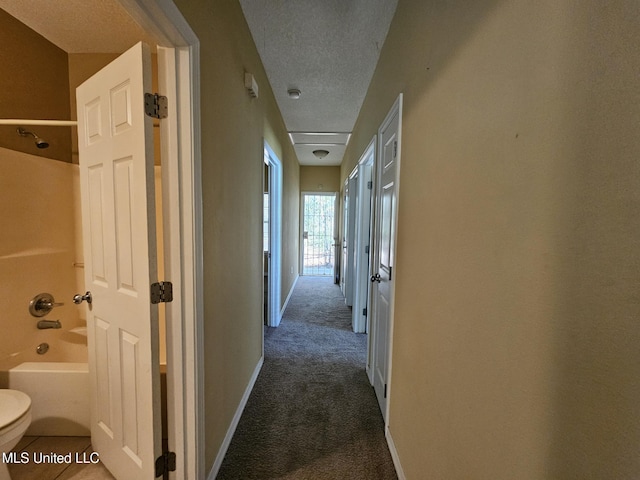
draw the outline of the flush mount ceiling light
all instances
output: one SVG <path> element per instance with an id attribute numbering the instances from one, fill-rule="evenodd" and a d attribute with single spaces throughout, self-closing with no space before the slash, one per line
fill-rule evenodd
<path id="1" fill-rule="evenodd" d="M 299 99 L 301 95 L 301 91 L 299 89 L 295 88 L 289 88 L 287 92 L 289 97 L 293 99 Z"/>
<path id="2" fill-rule="evenodd" d="M 318 159 L 322 159 L 328 155 L 329 153 L 329 151 L 322 149 L 317 149 L 312 152 Z"/>

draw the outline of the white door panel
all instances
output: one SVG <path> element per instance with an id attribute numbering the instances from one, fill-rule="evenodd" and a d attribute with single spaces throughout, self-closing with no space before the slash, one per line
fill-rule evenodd
<path id="1" fill-rule="evenodd" d="M 88 310 L 87 319 L 92 412 L 91 431 L 93 448 L 100 454 L 100 459 L 118 480 L 155 478 L 155 460 L 161 453 L 160 403 L 158 341 L 158 308 L 150 303 L 150 284 L 156 281 L 156 262 L 152 119 L 144 114 L 144 93 L 152 87 L 149 48 L 139 43 L 77 88 L 78 127 L 86 289 L 92 292 L 93 301 Z"/>

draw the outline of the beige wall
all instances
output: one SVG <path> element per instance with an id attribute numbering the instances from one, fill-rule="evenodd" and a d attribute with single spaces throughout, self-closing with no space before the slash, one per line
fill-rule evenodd
<path id="1" fill-rule="evenodd" d="M 640 396 L 640 214 L 640 154 L 638 81 L 640 68 L 640 12 L 635 1 L 485 2 L 401 0 L 343 165 L 342 179 L 348 174 L 400 91 L 405 94 L 403 122 L 393 354 L 389 426 L 407 478 L 546 479 L 636 478 L 640 469 L 640 415 L 637 407 Z"/>
<path id="2" fill-rule="evenodd" d="M 69 91 L 67 69 L 67 53 L 60 49 L 4 11 L 0 9 L 0 28 L 2 43 L 0 50 L 0 61 L 3 73 L 0 77 L 0 118 L 52 119 L 69 120 Z M 69 162 L 71 158 L 71 140 L 69 128 L 42 126 L 25 127 L 50 143 L 49 148 L 40 149 L 35 146 L 35 140 L 31 137 L 21 137 L 16 132 L 17 126 L 0 126 L 0 147 Z"/>
<path id="3" fill-rule="evenodd" d="M 205 412 L 206 472 L 210 470 L 252 374 L 262 354 L 262 291 L 262 226 L 263 142 L 265 138 L 282 161 L 284 170 L 282 291 L 285 296 L 297 274 L 297 253 L 299 182 L 299 168 L 264 71 L 238 2 L 225 0 L 178 0 L 177 4 L 200 40 L 203 210 L 204 222 L 204 278 Z M 244 88 L 244 71 L 253 73 L 259 86 L 260 98 L 252 99 Z"/>
<path id="4" fill-rule="evenodd" d="M 314 166 L 300 166 L 300 192 L 340 192 L 340 167 L 336 166 L 326 166 L 322 167 Z"/>

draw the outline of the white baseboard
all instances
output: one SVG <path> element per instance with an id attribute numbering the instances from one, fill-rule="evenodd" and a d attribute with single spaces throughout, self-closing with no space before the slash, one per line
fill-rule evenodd
<path id="1" fill-rule="evenodd" d="M 237 409 L 218 453 L 212 468 L 207 478 L 209 480 L 215 480 L 216 477 L 221 466 L 238 424 L 261 369 L 264 361 L 264 356 L 262 356 L 258 362 Z"/>
<path id="2" fill-rule="evenodd" d="M 406 477 L 402 468 L 398 454 L 390 431 L 387 426 L 385 429 L 385 435 L 387 442 L 392 458 L 398 478 L 398 480 L 406 480 Z"/>
<path id="3" fill-rule="evenodd" d="M 291 298 L 296 285 L 299 278 L 299 274 L 295 279 L 290 290 L 282 308 L 280 314 L 281 319 Z"/>

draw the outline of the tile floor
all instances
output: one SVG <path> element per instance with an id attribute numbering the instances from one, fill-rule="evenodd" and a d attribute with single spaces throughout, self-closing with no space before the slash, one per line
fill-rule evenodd
<path id="1" fill-rule="evenodd" d="M 92 452 L 90 437 L 45 437 L 25 436 L 13 451 L 18 453 L 17 459 L 26 459 L 25 463 L 13 463 L 8 466 L 12 480 L 114 480 L 114 478 L 101 463 L 90 463 Z M 41 455 L 49 455 L 53 453 L 61 455 L 70 455 L 71 463 L 50 463 L 42 461 Z"/>

